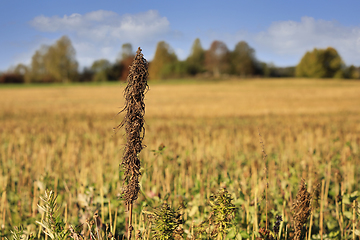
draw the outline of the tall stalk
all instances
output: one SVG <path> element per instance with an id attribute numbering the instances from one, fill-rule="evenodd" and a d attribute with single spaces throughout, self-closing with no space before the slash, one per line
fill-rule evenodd
<path id="1" fill-rule="evenodd" d="M 120 112 L 125 112 L 125 116 L 122 122 L 116 127 L 119 128 L 125 126 L 126 136 L 127 143 L 126 141 L 125 149 L 121 166 L 124 170 L 124 185 L 122 195 L 125 201 L 125 204 L 129 212 L 128 239 L 131 239 L 132 232 L 133 228 L 132 223 L 132 217 L 133 203 L 138 197 L 138 193 L 140 189 L 139 178 L 141 174 L 140 169 L 140 160 L 138 156 L 141 151 L 144 147 L 142 143 L 145 131 L 144 124 L 145 105 L 144 100 L 144 95 L 148 87 L 147 81 L 148 73 L 148 64 L 142 53 L 140 48 L 138 48 L 136 55 L 132 63 L 127 80 L 127 86 L 124 91 L 125 103 L 125 107 Z"/>
<path id="2" fill-rule="evenodd" d="M 304 179 L 302 179 L 300 183 L 300 187 L 298 191 L 296 196 L 296 200 L 294 202 L 292 207 L 293 213 L 293 218 L 295 231 L 293 240 L 298 240 L 303 239 L 304 231 L 303 233 L 304 228 L 304 224 L 308 221 L 307 220 L 311 213 L 311 195 L 307 190 L 306 184 Z"/>

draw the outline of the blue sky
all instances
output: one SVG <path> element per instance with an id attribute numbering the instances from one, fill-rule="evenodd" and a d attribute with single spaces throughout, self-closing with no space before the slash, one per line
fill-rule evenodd
<path id="1" fill-rule="evenodd" d="M 130 42 L 135 50 L 140 45 L 145 56 L 150 61 L 153 57 L 157 42 L 163 40 L 170 44 L 180 59 L 184 59 L 189 55 L 192 43 L 199 36 L 203 47 L 207 50 L 214 39 L 225 42 L 231 51 L 237 42 L 244 40 L 255 49 L 257 58 L 262 61 L 271 62 L 278 66 L 288 66 L 297 64 L 305 52 L 311 50 L 315 47 L 320 48 L 331 46 L 336 48 L 347 65 L 360 65 L 360 18 L 358 12 L 360 8 L 360 1 L 309 0 L 277 0 L 225 0 L 217 1 L 209 0 L 203 1 L 191 0 L 144 1 L 136 0 L 104 0 L 100 1 L 84 0 L 0 0 L 0 72 L 19 63 L 29 64 L 34 53 L 43 44 L 52 44 L 63 35 L 69 36 L 76 51 L 76 56 L 81 67 L 90 65 L 94 60 L 105 58 L 114 62 L 120 53 L 122 44 Z"/>

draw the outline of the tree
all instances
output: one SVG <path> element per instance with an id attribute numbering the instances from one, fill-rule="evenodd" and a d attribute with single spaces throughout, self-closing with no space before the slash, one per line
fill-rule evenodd
<path id="1" fill-rule="evenodd" d="M 47 52 L 48 50 L 48 46 L 44 45 L 42 45 L 39 50 L 38 49 L 32 57 L 31 65 L 29 75 L 30 82 L 44 82 L 45 79 L 48 78 L 48 72 L 45 65 L 45 61 L 44 56 Z"/>
<path id="2" fill-rule="evenodd" d="M 7 72 L 9 73 L 4 73 L 0 75 L 0 83 L 24 83 L 24 77 L 23 75 L 12 72 Z"/>
<path id="3" fill-rule="evenodd" d="M 14 70 L 14 73 L 18 74 L 22 76 L 23 76 L 25 84 L 26 83 L 30 83 L 31 79 L 30 78 L 30 71 L 29 67 L 25 65 L 20 63 L 20 64 L 17 65 Z"/>
<path id="4" fill-rule="evenodd" d="M 339 54 L 334 48 L 329 47 L 326 49 L 315 49 L 311 52 L 307 52 L 303 57 L 298 65 L 297 65 L 295 73 L 297 77 L 322 78 L 340 78 L 344 77 L 344 64 Z"/>
<path id="5" fill-rule="evenodd" d="M 245 41 L 240 41 L 242 42 L 237 43 L 233 52 L 231 52 L 231 72 L 236 75 L 247 76 L 254 75 L 256 70 L 256 65 L 255 50 L 248 45 Z"/>
<path id="6" fill-rule="evenodd" d="M 345 74 L 344 74 L 346 78 L 353 79 L 359 79 L 360 77 L 360 67 L 357 67 L 357 68 L 353 65 L 350 66 L 345 69 Z"/>
<path id="7" fill-rule="evenodd" d="M 27 66 L 21 63 L 19 63 L 12 71 L 17 74 L 24 75 L 26 75 L 28 73 L 29 69 Z"/>
<path id="8" fill-rule="evenodd" d="M 96 82 L 107 81 L 108 79 L 108 72 L 111 67 L 111 65 L 109 61 L 105 59 L 99 59 L 101 60 L 97 60 L 92 64 L 91 69 L 94 73 L 93 78 L 92 80 Z"/>
<path id="9" fill-rule="evenodd" d="M 209 50 L 206 51 L 205 56 L 205 64 L 208 71 L 212 72 L 215 77 L 219 77 L 221 75 L 220 74 L 229 72 L 230 68 L 229 55 L 229 51 L 225 43 L 224 43 L 220 41 L 214 41 L 211 45 Z"/>
<path id="10" fill-rule="evenodd" d="M 40 49 L 36 51 L 32 58 L 31 66 L 29 75 L 29 79 L 33 82 L 63 82 L 74 81 L 77 76 L 77 72 L 78 64 L 75 58 L 75 51 L 73 47 L 69 38 L 65 36 L 63 36 L 54 44 L 50 46 L 43 45 Z"/>
<path id="11" fill-rule="evenodd" d="M 189 57 L 188 57 L 186 61 L 187 63 L 188 71 L 191 75 L 195 75 L 204 71 L 205 67 L 204 65 L 205 59 L 205 50 L 203 49 L 199 38 L 196 38 L 192 46 L 191 52 Z"/>
<path id="12" fill-rule="evenodd" d="M 19 63 L 14 67 L 10 67 L 6 74 L 8 79 L 5 80 L 5 82 L 7 81 L 11 81 L 19 83 L 26 83 L 30 82 L 29 67 L 21 63 Z M 15 78 L 13 79 L 15 80 L 10 80 L 10 78 Z M 17 80 L 20 79 L 20 78 L 23 80 Z M 16 81 L 15 79 L 16 77 L 17 79 Z"/>
<path id="13" fill-rule="evenodd" d="M 95 72 L 95 73 L 103 71 L 105 71 L 111 67 L 111 65 L 109 61 L 105 59 L 102 59 L 94 61 L 91 67 L 91 70 Z"/>
<path id="14" fill-rule="evenodd" d="M 89 68 L 85 67 L 86 68 L 83 68 L 82 72 L 79 73 L 78 81 L 81 82 L 88 82 L 92 81 L 94 76 L 94 72 Z"/>
<path id="15" fill-rule="evenodd" d="M 72 45 L 70 40 L 67 36 L 63 36 L 53 45 L 49 47 L 48 52 L 44 55 L 45 61 L 45 65 L 48 72 L 53 77 L 55 81 L 60 82 L 68 82 L 74 79 L 77 73 L 78 64 L 75 58 L 75 50 Z"/>
<path id="16" fill-rule="evenodd" d="M 120 61 L 122 61 L 130 57 L 133 59 L 135 55 L 133 51 L 132 46 L 130 43 L 126 43 L 122 45 L 122 48 Z"/>
<path id="17" fill-rule="evenodd" d="M 122 45 L 122 47 L 121 56 L 117 67 L 120 71 L 119 77 L 120 79 L 125 81 L 129 73 L 129 67 L 132 63 L 135 56 L 132 46 L 130 43 L 126 43 Z M 114 68 L 114 72 L 116 72 L 116 68 Z"/>
<path id="18" fill-rule="evenodd" d="M 178 60 L 176 55 L 171 47 L 166 42 L 162 41 L 158 43 L 153 61 L 150 63 L 149 68 L 149 77 L 152 79 L 161 79 L 165 77 L 164 74 L 163 70 L 167 68 L 166 64 L 167 65 L 169 65 L 176 64 Z"/>

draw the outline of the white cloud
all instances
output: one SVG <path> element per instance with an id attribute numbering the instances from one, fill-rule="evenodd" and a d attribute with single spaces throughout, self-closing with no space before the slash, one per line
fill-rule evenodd
<path id="1" fill-rule="evenodd" d="M 43 15 L 35 17 L 29 24 L 36 29 L 45 32 L 61 32 L 65 34 L 73 34 L 80 38 L 95 41 L 102 41 L 109 42 L 120 41 L 137 42 L 157 38 L 170 32 L 169 22 L 166 17 L 161 17 L 158 12 L 154 10 L 150 10 L 146 12 L 132 15 L 130 14 L 120 15 L 112 11 L 98 10 L 99 11 L 90 12 L 83 15 L 76 13 L 69 15 L 70 16 L 65 15 L 62 17 L 57 16 L 47 17 Z"/>
<path id="2" fill-rule="evenodd" d="M 223 32 L 211 30 L 203 34 L 206 36 L 204 43 L 204 47 L 208 48 L 213 40 L 217 40 L 224 41 L 231 51 L 239 41 L 247 41 L 256 51 L 256 55 L 259 60 L 267 62 L 273 62 L 277 65 L 284 66 L 296 65 L 300 60 L 306 51 L 310 51 L 316 48 L 326 48 L 330 46 L 335 48 L 339 53 L 346 64 L 360 65 L 360 26 L 345 26 L 336 21 L 317 20 L 311 17 L 303 16 L 300 21 L 279 21 L 271 23 L 269 27 L 264 31 L 258 32 L 250 32 L 240 28 L 237 32 Z"/>
<path id="3" fill-rule="evenodd" d="M 195 39 L 189 39 L 189 36 L 170 28 L 170 24 L 167 18 L 161 15 L 155 10 L 134 14 L 121 15 L 112 11 L 99 10 L 83 14 L 74 13 L 70 15 L 58 16 L 38 16 L 29 22 L 31 26 L 40 31 L 47 33 L 65 34 L 70 36 L 77 53 L 77 58 L 81 66 L 91 65 L 94 60 L 104 58 L 114 61 L 120 52 L 122 43 L 131 42 L 135 51 L 139 45 L 143 48 L 143 52 L 147 59 L 151 60 L 154 54 L 157 41 L 166 40 L 174 49 L 180 59 L 185 59 L 189 53 L 191 43 Z M 236 43 L 243 40 L 247 41 L 256 51 L 257 58 L 262 61 L 273 62 L 280 66 L 296 65 L 304 54 L 314 48 L 324 48 L 331 46 L 338 50 L 346 64 L 360 65 L 360 26 L 345 26 L 335 21 L 320 20 L 305 16 L 299 21 L 282 21 L 274 22 L 263 32 L 249 32 L 240 28 L 237 32 L 222 32 L 218 30 L 201 31 L 199 36 L 204 48 L 208 48 L 213 40 L 224 41 L 230 49 L 233 49 Z M 185 43 L 184 39 L 190 42 Z"/>
<path id="4" fill-rule="evenodd" d="M 63 17 L 55 16 L 49 17 L 41 15 L 36 17 L 29 22 L 31 26 L 40 31 L 47 33 L 51 33 L 64 34 L 69 36 L 77 53 L 77 58 L 81 67 L 91 65 L 93 61 L 101 58 L 105 58 L 114 62 L 121 50 L 121 45 L 125 43 L 132 43 L 135 51 L 139 45 L 146 50 L 143 54 L 150 53 L 155 49 L 157 41 L 163 40 L 165 38 L 175 36 L 177 33 L 170 30 L 170 24 L 166 17 L 161 17 L 156 9 L 136 14 L 130 14 L 120 15 L 116 12 L 100 10 L 82 14 L 74 13 L 70 15 L 64 15 Z"/>
<path id="5" fill-rule="evenodd" d="M 360 64 L 360 26 L 348 27 L 342 25 L 335 21 L 316 20 L 311 17 L 302 17 L 300 22 L 292 21 L 285 21 L 273 22 L 267 30 L 253 35 L 252 38 L 253 40 L 259 48 L 258 52 L 262 51 L 272 53 L 271 55 L 277 55 L 286 58 L 296 57 L 300 59 L 306 51 L 312 50 L 314 48 L 325 48 L 331 46 L 338 50 L 345 63 Z"/>

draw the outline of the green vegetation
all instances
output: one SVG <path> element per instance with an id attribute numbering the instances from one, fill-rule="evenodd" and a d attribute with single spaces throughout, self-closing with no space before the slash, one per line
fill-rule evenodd
<path id="1" fill-rule="evenodd" d="M 188 64 L 188 71 L 190 75 L 194 75 L 202 73 L 205 71 L 205 63 L 204 65 L 205 58 L 205 51 L 202 46 L 199 38 L 196 38 L 192 46 L 191 52 L 189 56 L 186 61 Z"/>
<path id="2" fill-rule="evenodd" d="M 36 51 L 32 58 L 31 66 L 30 70 L 27 71 L 27 75 L 24 76 L 26 82 L 68 82 L 76 77 L 77 73 L 78 64 L 75 59 L 75 51 L 71 43 L 70 39 L 63 35 L 53 46 L 42 46 L 40 50 Z"/>
<path id="3" fill-rule="evenodd" d="M 311 193 L 311 211 L 299 235 L 310 239 L 357 239 L 359 234 L 359 213 L 360 147 L 359 81 L 287 80 L 260 80 L 212 82 L 197 84 L 158 83 L 151 86 L 146 96 L 146 136 L 143 143 L 147 146 L 139 155 L 141 162 L 140 192 L 133 209 L 133 238 L 144 239 L 154 239 L 155 234 L 176 239 L 227 239 L 270 238 L 287 239 L 295 238 L 294 215 L 296 206 L 308 206 L 302 203 L 301 193 Z M 12 88 L 0 89 L 0 137 L 1 191 L 0 219 L 2 226 L 2 235 L 10 239 L 11 231 L 16 232 L 13 236 L 46 237 L 45 230 L 37 222 L 53 224 L 41 208 L 47 202 L 56 209 L 52 196 L 56 197 L 57 211 L 54 228 L 62 231 L 63 223 L 70 232 L 67 236 L 102 239 L 108 236 L 121 239 L 126 233 L 128 222 L 126 209 L 121 198 L 123 173 L 118 173 L 126 141 L 121 132 L 114 134 L 111 130 L 123 117 L 115 117 L 119 107 L 125 106 L 121 95 L 122 87 L 109 85 L 55 88 Z M 54 190 L 52 194 L 45 195 L 45 189 Z M 21 224 L 18 232 L 13 229 Z M 266 149 L 267 158 L 262 154 Z M 298 213 L 305 212 L 300 207 Z M 261 131 L 262 140 L 258 139 Z"/>
<path id="4" fill-rule="evenodd" d="M 149 75 L 154 79 L 163 79 L 170 76 L 166 75 L 173 70 L 172 68 L 176 67 L 176 65 L 178 61 L 177 57 L 173 50 L 166 42 L 162 41 L 158 43 L 155 54 L 154 58 L 149 68 Z"/>
<path id="5" fill-rule="evenodd" d="M 343 78 L 344 72 L 344 64 L 341 58 L 335 49 L 328 47 L 330 48 L 324 49 L 319 49 L 319 50 L 315 48 L 312 52 L 308 52 L 305 54 L 296 68 L 296 77 L 323 78 Z"/>
<path id="6" fill-rule="evenodd" d="M 255 75 L 258 67 L 257 66 L 257 61 L 255 57 L 255 50 L 250 47 L 246 42 L 242 41 L 236 45 L 231 57 L 231 73 L 240 76 L 251 76 Z"/>
<path id="7" fill-rule="evenodd" d="M 96 61 L 92 64 L 91 69 L 94 73 L 93 78 L 93 82 L 103 82 L 108 81 L 108 78 L 107 73 L 111 67 L 111 65 L 109 61 L 105 59 L 101 59 Z"/>
<path id="8" fill-rule="evenodd" d="M 208 49 L 203 49 L 200 39 L 196 38 L 193 44 L 189 56 L 184 60 L 179 60 L 173 48 L 167 43 L 163 41 L 158 42 L 154 57 L 149 66 L 150 81 L 176 79 L 185 79 L 191 77 L 207 80 L 215 80 L 233 78 L 273 78 L 277 77 L 288 78 L 298 77 L 305 78 L 317 78 L 360 79 L 360 67 L 345 65 L 337 51 L 333 48 L 321 49 L 315 49 L 305 54 L 297 66 L 279 67 L 271 63 L 266 63 L 256 58 L 255 50 L 245 41 L 238 42 L 231 51 L 224 42 L 214 40 Z M 34 53 L 30 66 L 20 64 L 11 68 L 5 73 L 0 73 L 0 83 L 53 83 L 86 82 L 125 81 L 129 72 L 128 67 L 135 55 L 131 43 L 124 43 L 116 61 L 112 62 L 106 59 L 95 60 L 91 65 L 80 70 L 76 60 L 75 51 L 69 38 L 64 36 L 52 45 L 48 46 L 42 46 Z"/>

